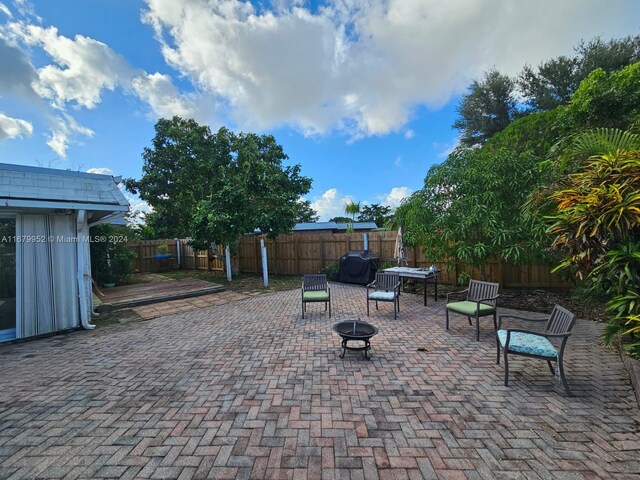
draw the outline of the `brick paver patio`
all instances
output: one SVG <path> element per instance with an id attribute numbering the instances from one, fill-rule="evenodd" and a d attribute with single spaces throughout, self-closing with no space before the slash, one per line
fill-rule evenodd
<path id="1" fill-rule="evenodd" d="M 576 397 L 566 398 L 543 362 L 514 357 L 510 388 L 502 385 L 502 365 L 495 365 L 495 348 L 490 319 L 483 323 L 481 342 L 474 341 L 474 330 L 461 317 L 454 318 L 452 331 L 444 331 L 442 300 L 423 308 L 421 295 L 402 295 L 400 318 L 394 321 L 391 306 L 386 304 L 369 319 L 381 330 L 372 341 L 372 361 L 365 361 L 359 352 L 348 352 L 344 360 L 339 358 L 339 339 L 330 326 L 341 319 L 366 318 L 363 287 L 332 285 L 335 315 L 329 320 L 320 304 L 309 306 L 309 317 L 301 320 L 299 291 L 281 292 L 180 313 L 151 320 L 0 347 L 0 478 L 242 478 L 322 479 L 517 478 L 640 478 L 640 413 L 619 355 L 597 346 L 601 325 L 579 320 L 566 357 L 568 378 Z"/>

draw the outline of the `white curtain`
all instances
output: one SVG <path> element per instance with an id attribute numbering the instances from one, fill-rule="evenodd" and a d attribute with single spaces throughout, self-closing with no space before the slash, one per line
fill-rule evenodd
<path id="1" fill-rule="evenodd" d="M 72 240 L 75 236 L 75 217 L 71 215 L 17 215 L 17 234 L 22 240 L 18 245 L 18 305 L 16 332 L 17 339 L 47 333 L 74 327 L 79 324 L 76 276 L 76 245 Z"/>

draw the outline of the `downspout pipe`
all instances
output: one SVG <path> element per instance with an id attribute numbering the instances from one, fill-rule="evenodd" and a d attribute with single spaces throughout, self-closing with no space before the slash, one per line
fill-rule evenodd
<path id="1" fill-rule="evenodd" d="M 77 254 L 77 270 L 78 296 L 81 324 L 84 329 L 93 330 L 96 326 L 90 323 L 91 298 L 87 296 L 87 281 L 89 286 L 89 292 L 91 292 L 91 278 L 87 270 L 87 263 L 85 253 L 85 249 L 89 249 L 89 229 L 86 210 L 79 210 L 77 216 L 77 240 L 76 244 Z"/>

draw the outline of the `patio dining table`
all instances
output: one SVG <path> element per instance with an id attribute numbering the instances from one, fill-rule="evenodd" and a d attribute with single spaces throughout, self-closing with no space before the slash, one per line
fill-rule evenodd
<path id="1" fill-rule="evenodd" d="M 424 306 L 427 306 L 427 283 L 434 283 L 434 300 L 438 301 L 438 277 L 440 270 L 433 266 L 426 268 L 398 267 L 387 268 L 383 270 L 384 272 L 395 273 L 399 275 L 401 279 L 408 278 L 423 279 L 423 286 Z"/>

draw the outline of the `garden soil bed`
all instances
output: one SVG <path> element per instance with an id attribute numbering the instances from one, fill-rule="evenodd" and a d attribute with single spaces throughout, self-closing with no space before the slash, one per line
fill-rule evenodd
<path id="1" fill-rule="evenodd" d="M 570 292 L 561 292 L 535 289 L 533 290 L 503 290 L 498 301 L 498 307 L 550 314 L 555 305 L 559 304 L 575 314 L 578 319 L 606 322 L 607 318 L 604 304 L 599 304 L 571 297 Z"/>
<path id="2" fill-rule="evenodd" d="M 554 306 L 558 304 L 564 307 L 575 314 L 577 318 L 587 320 L 602 322 L 606 322 L 607 318 L 604 304 L 595 303 L 572 297 L 571 292 L 567 291 L 557 291 L 537 289 L 501 289 L 499 299 L 497 304 L 499 308 L 504 308 L 548 314 L 552 311 Z M 447 292 L 464 290 L 463 287 L 447 285 L 439 286 L 439 295 L 445 296 Z M 421 289 L 421 284 L 415 287 Z"/>

